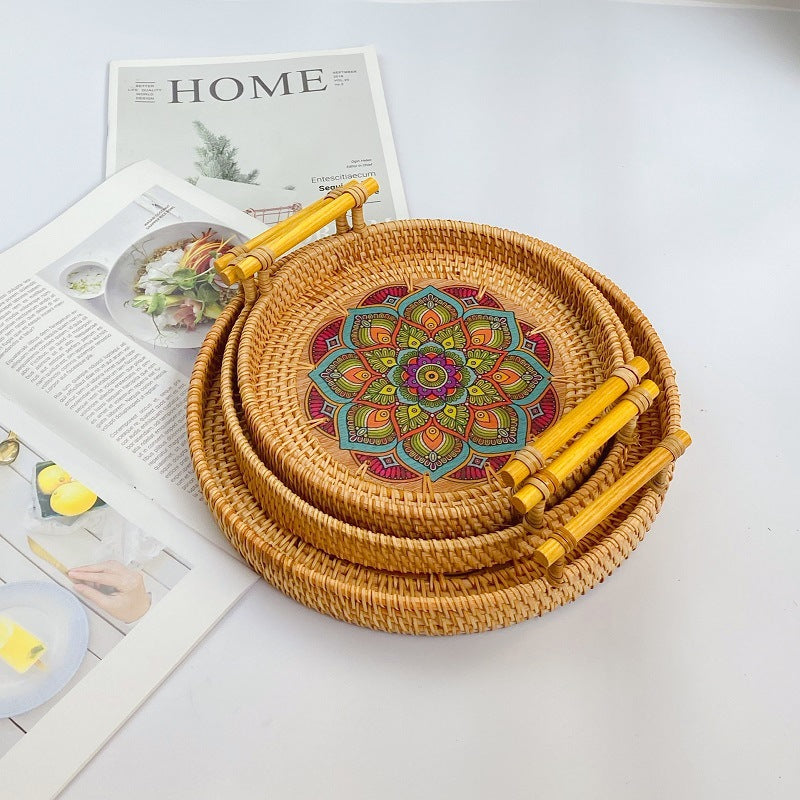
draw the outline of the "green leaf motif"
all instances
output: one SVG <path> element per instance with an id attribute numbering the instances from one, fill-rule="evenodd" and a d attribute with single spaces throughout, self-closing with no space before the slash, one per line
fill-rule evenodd
<path id="1" fill-rule="evenodd" d="M 363 399 L 369 402 L 381 405 L 391 405 L 395 404 L 396 388 L 383 378 L 376 379 L 369 384 L 363 395 Z"/>
<path id="2" fill-rule="evenodd" d="M 373 350 L 363 350 L 362 353 L 365 358 L 372 369 L 379 373 L 384 374 L 391 368 L 397 364 L 396 353 L 392 348 L 378 348 Z"/>
<path id="3" fill-rule="evenodd" d="M 468 422 L 470 417 L 468 409 L 464 406 L 445 405 L 441 412 L 436 415 L 436 419 L 442 427 L 453 431 L 462 436 L 465 435 Z"/>
<path id="4" fill-rule="evenodd" d="M 428 415 L 421 409 L 419 405 L 407 405 L 401 404 L 395 409 L 395 414 L 400 434 L 403 435 L 424 425 L 428 419 Z"/>
<path id="5" fill-rule="evenodd" d="M 458 348 L 463 348 L 466 344 L 466 336 L 460 325 L 456 324 L 442 329 L 435 334 L 434 338 L 438 342 L 447 350 Z"/>
<path id="6" fill-rule="evenodd" d="M 495 366 L 500 356 L 500 354 L 481 349 L 471 349 L 467 351 L 467 365 L 480 375 L 486 374 Z"/>
<path id="7" fill-rule="evenodd" d="M 488 405 L 502 401 L 502 397 L 494 386 L 489 382 L 483 379 L 481 379 L 467 389 L 470 396 L 470 401 L 473 405 L 480 406 Z"/>
<path id="8" fill-rule="evenodd" d="M 427 334 L 417 328 L 410 325 L 404 321 L 401 321 L 397 337 L 397 343 L 399 347 L 403 348 L 418 349 L 428 339 Z"/>

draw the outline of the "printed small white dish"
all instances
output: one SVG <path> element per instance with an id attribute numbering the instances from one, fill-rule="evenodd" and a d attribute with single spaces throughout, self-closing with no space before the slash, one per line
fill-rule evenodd
<path id="1" fill-rule="evenodd" d="M 76 299 L 87 300 L 99 297 L 105 292 L 109 271 L 105 266 L 96 262 L 87 261 L 71 265 L 61 272 L 60 279 L 60 284 L 65 293 Z"/>

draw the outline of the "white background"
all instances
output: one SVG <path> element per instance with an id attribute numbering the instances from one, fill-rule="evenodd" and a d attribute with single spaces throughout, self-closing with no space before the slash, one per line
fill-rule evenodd
<path id="1" fill-rule="evenodd" d="M 60 212 L 102 178 L 106 64 L 109 59 L 240 54 L 376 44 L 411 213 L 496 223 L 550 240 L 615 278 L 652 317 L 678 369 L 687 427 L 696 442 L 679 464 L 664 510 L 643 544 L 609 581 L 569 607 L 511 629 L 468 638 L 426 639 L 377 634 L 323 618 L 260 582 L 65 791 L 66 800 L 166 798 L 589 798 L 796 798 L 800 792 L 800 522 L 798 518 L 798 301 L 800 297 L 800 13 L 598 2 L 467 3 L 135 2 L 26 3 L 5 8 L 0 88 L 3 113 L 0 247 L 10 245 Z"/>

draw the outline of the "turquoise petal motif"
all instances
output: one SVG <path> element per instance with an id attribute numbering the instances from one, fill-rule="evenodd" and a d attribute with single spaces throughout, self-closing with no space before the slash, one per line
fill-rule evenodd
<path id="1" fill-rule="evenodd" d="M 484 458 L 514 452 L 525 444 L 530 418 L 527 409 L 535 405 L 551 383 L 551 374 L 529 349 L 520 349 L 523 338 L 519 324 L 513 312 L 477 301 L 478 291 L 464 286 L 439 288 L 430 285 L 409 294 L 400 286 L 371 293 L 372 303 L 349 310 L 341 323 L 334 323 L 333 332 L 341 325 L 341 337 L 331 337 L 329 323 L 318 353 L 328 351 L 308 374 L 333 425 L 340 448 L 366 456 L 379 456 L 386 469 L 404 469 L 401 479 L 427 474 L 434 481 L 454 474 L 469 462 L 472 470 Z"/>

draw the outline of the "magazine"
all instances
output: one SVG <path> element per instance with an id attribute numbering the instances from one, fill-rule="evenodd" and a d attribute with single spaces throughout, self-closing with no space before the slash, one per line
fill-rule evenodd
<path id="1" fill-rule="evenodd" d="M 0 485 L 0 710 L 0 750 L 3 791 L 16 798 L 52 796 L 67 782 L 257 578 L 241 561 L 216 527 L 198 489 L 186 444 L 185 399 L 189 375 L 201 341 L 231 293 L 215 279 L 214 255 L 261 232 L 264 225 L 150 162 L 141 162 L 120 172 L 39 232 L 0 256 Z"/>
<path id="2" fill-rule="evenodd" d="M 141 162 L 118 173 L 38 233 L 0 255 L 0 319 L 11 321 L 0 329 L 0 391 L 77 444 L 99 464 L 110 462 L 118 478 L 161 506 L 219 546 L 233 552 L 219 532 L 203 500 L 190 462 L 185 426 L 185 398 L 193 363 L 204 337 L 232 291 L 216 280 L 211 257 L 262 232 L 264 225 L 150 162 Z"/>
<path id="3" fill-rule="evenodd" d="M 407 209 L 374 47 L 353 49 L 273 55 L 112 62 L 110 69 L 107 175 L 137 160 L 148 158 L 268 225 L 317 199 L 336 186 L 353 179 L 376 178 L 382 189 L 365 204 L 367 222 L 406 218 Z M 318 238 L 334 231 L 331 225 Z"/>

